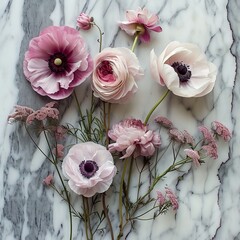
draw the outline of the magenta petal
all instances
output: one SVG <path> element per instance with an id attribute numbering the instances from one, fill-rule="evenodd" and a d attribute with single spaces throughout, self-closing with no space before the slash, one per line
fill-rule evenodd
<path id="1" fill-rule="evenodd" d="M 141 35 L 140 35 L 139 39 L 143 42 L 147 43 L 150 42 L 150 35 L 148 31 L 146 29 L 145 32 Z"/>

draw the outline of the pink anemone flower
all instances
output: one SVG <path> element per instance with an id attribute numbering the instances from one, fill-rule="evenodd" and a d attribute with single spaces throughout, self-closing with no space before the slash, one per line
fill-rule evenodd
<path id="1" fill-rule="evenodd" d="M 137 32 L 140 32 L 139 39 L 143 42 L 149 42 L 150 40 L 150 35 L 148 30 L 154 31 L 157 32 L 161 32 L 162 28 L 161 27 L 156 25 L 158 21 L 158 16 L 153 14 L 149 14 L 147 9 L 145 8 L 141 9 L 140 7 L 136 10 L 138 11 L 131 10 L 127 10 L 126 13 L 126 17 L 128 21 L 124 21 L 120 23 L 120 28 L 126 32 L 128 34 L 132 36 Z"/>
<path id="2" fill-rule="evenodd" d="M 93 69 L 93 62 L 87 50 L 86 45 L 82 37 L 80 36 L 78 31 L 73 28 L 65 26 L 50 26 L 43 30 L 38 37 L 33 38 L 30 42 L 28 51 L 26 52 L 23 66 L 24 74 L 34 90 L 40 95 L 49 97 L 56 100 L 67 98 L 72 93 L 74 88 L 84 82 L 91 73 Z"/>
<path id="3" fill-rule="evenodd" d="M 99 144 L 92 142 L 83 142 L 85 143 L 80 143 L 73 146 L 65 157 L 62 164 L 62 168 L 64 176 L 68 179 L 68 184 L 71 190 L 77 194 L 82 195 L 86 197 L 91 197 L 97 193 L 102 193 L 108 190 L 112 182 L 117 170 L 114 164 L 112 155 L 105 147 Z"/>

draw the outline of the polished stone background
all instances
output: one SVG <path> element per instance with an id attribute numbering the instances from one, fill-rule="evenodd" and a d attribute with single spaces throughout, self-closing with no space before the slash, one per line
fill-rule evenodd
<path id="1" fill-rule="evenodd" d="M 1 0 L 0 7 L 0 48 L 1 52 L 0 63 L 0 79 L 1 83 L 0 94 L 1 109 L 0 116 L 0 239 L 5 240 L 26 239 L 30 240 L 53 239 L 68 239 L 68 218 L 66 206 L 57 195 L 50 190 L 43 187 L 42 181 L 45 176 L 52 171 L 52 167 L 36 149 L 29 139 L 23 128 L 18 125 L 8 125 L 7 118 L 16 104 L 28 106 L 35 109 L 46 103 L 49 99 L 41 97 L 34 92 L 23 76 L 22 65 L 24 54 L 27 49 L 30 39 L 38 35 L 41 29 L 50 25 L 66 25 L 74 27 L 77 16 L 82 11 L 94 17 L 95 21 L 100 25 L 104 33 L 104 39 L 103 46 L 122 46 L 131 47 L 133 39 L 118 29 L 117 22 L 125 19 L 125 10 L 130 9 L 135 9 L 139 6 L 146 7 L 159 16 L 163 32 L 159 34 L 153 33 L 151 44 L 141 44 L 136 48 L 136 53 L 145 72 L 145 78 L 139 81 L 139 90 L 128 105 L 114 106 L 114 115 L 115 121 L 131 116 L 144 119 L 148 111 L 165 89 L 152 80 L 149 69 L 149 53 L 153 47 L 158 55 L 170 41 L 176 40 L 196 43 L 204 50 L 210 60 L 217 65 L 219 72 L 213 92 L 204 97 L 196 99 L 184 99 L 170 95 L 155 113 L 153 117 L 159 114 L 169 117 L 181 130 L 186 129 L 195 135 L 197 125 L 203 123 L 207 125 L 215 119 L 220 121 L 229 127 L 232 132 L 233 137 L 229 145 L 222 145 L 218 161 L 209 161 L 198 169 L 194 168 L 188 169 L 182 181 L 177 181 L 178 173 L 169 175 L 164 184 L 171 186 L 179 197 L 180 207 L 176 214 L 172 211 L 154 221 L 142 222 L 138 223 L 137 230 L 130 233 L 127 239 L 198 240 L 217 239 L 215 240 L 240 239 L 240 153 L 239 149 L 240 139 L 239 133 L 240 125 L 239 111 L 240 107 L 239 63 L 240 49 L 240 31 L 239 27 L 240 17 L 240 4 L 238 0 L 180 0 L 149 1 L 105 0 L 41 0 Z M 70 98 L 61 102 L 61 113 L 65 122 L 76 122 L 77 116 L 74 104 Z M 98 48 L 96 40 L 98 36 L 97 31 L 93 29 L 83 35 L 86 39 L 93 57 L 97 52 Z M 74 239 L 80 239 L 83 233 L 83 226 L 74 221 Z M 83 99 L 89 98 L 82 89 L 78 89 L 79 93 Z M 117 216 L 113 216 L 113 225 L 117 229 Z M 111 239 L 108 233 L 105 238 L 97 235 L 96 239 Z M 43 149 L 47 149 L 41 138 L 39 143 Z M 113 196 L 109 204 L 113 204 L 117 196 Z M 83 87 L 88 88 L 87 82 Z M 117 206 L 112 206 L 116 210 Z"/>

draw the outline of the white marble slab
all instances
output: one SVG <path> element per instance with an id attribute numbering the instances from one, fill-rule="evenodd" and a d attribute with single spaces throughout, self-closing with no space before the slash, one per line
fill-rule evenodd
<path id="1" fill-rule="evenodd" d="M 0 9 L 0 48 L 1 52 L 0 65 L 0 100 L 1 104 L 0 121 L 0 240 L 69 239 L 68 208 L 51 189 L 46 189 L 42 184 L 43 178 L 54 169 L 36 150 L 21 126 L 7 124 L 7 118 L 16 104 L 25 105 L 37 109 L 50 100 L 42 97 L 34 92 L 24 77 L 22 69 L 23 57 L 31 38 L 37 36 L 42 28 L 52 25 L 66 25 L 74 27 L 78 13 L 84 12 L 92 16 L 102 29 L 104 33 L 103 47 L 111 46 L 117 47 L 122 46 L 131 47 L 133 39 L 118 29 L 117 23 L 125 18 L 125 10 L 144 6 L 159 16 L 163 32 L 159 34 L 153 32 L 150 44 L 140 44 L 135 51 L 145 72 L 145 78 L 139 81 L 139 90 L 128 105 L 114 106 L 114 121 L 120 120 L 126 117 L 134 117 L 144 119 L 147 113 L 165 89 L 152 80 L 149 69 L 149 53 L 153 47 L 156 53 L 160 53 L 169 42 L 175 40 L 196 43 L 202 48 L 210 60 L 216 64 L 219 70 L 214 90 L 206 96 L 196 99 L 184 99 L 170 94 L 154 114 L 152 118 L 160 114 L 171 119 L 180 130 L 187 129 L 190 133 L 196 134 L 196 126 L 202 123 L 209 125 L 211 121 L 218 120 L 228 126 L 232 132 L 233 138 L 229 144 L 221 144 L 218 161 L 209 161 L 198 168 L 186 169 L 186 174 L 178 173 L 170 174 L 162 184 L 171 186 L 178 196 L 180 205 L 177 213 L 171 211 L 153 221 L 136 222 L 136 231 L 132 231 L 127 235 L 127 239 L 198 240 L 216 239 L 214 240 L 240 239 L 240 176 L 239 172 L 240 166 L 239 136 L 240 122 L 239 114 L 240 104 L 240 85 L 239 81 L 240 65 L 240 44 L 239 14 L 240 6 L 238 0 L 200 0 L 162 1 L 150 0 L 146 1 L 108 0 L 58 0 L 54 1 L 22 0 L 1 0 Z M 70 98 L 61 102 L 61 111 L 64 121 L 75 123 L 77 116 L 76 107 Z M 82 35 L 87 40 L 92 56 L 98 52 L 98 32 L 93 29 Z M 115 193 L 108 202 L 112 209 L 112 221 L 115 232 L 118 228 L 117 197 Z M 75 218 L 73 228 L 74 239 L 85 239 L 82 225 Z M 104 236 L 98 235 L 93 239 L 111 239 L 107 230 Z M 183 175 L 183 181 L 178 181 L 178 175 Z"/>

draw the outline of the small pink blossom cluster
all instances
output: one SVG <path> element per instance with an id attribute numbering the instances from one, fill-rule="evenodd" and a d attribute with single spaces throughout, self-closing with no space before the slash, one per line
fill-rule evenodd
<path id="1" fill-rule="evenodd" d="M 168 203 L 168 201 L 171 205 L 173 209 L 173 210 L 177 210 L 179 206 L 179 204 L 176 196 L 170 188 L 166 187 L 165 188 L 165 196 L 162 192 L 158 191 L 157 192 L 157 202 L 158 202 L 160 206 L 164 206 L 163 205 Z"/>
<path id="2" fill-rule="evenodd" d="M 34 120 L 42 121 L 48 118 L 54 119 L 58 119 L 59 114 L 59 110 L 58 109 L 54 107 L 57 103 L 58 102 L 52 101 L 54 102 L 47 103 L 45 106 L 38 110 L 34 111 L 33 109 L 23 106 L 15 106 L 15 111 L 14 113 L 9 115 L 8 118 L 9 122 L 16 121 L 23 121 L 27 123 L 27 124 L 31 124 Z"/>
<path id="3" fill-rule="evenodd" d="M 198 128 L 199 130 L 202 134 L 204 139 L 203 138 L 203 143 L 202 148 L 206 153 L 208 156 L 214 159 L 217 159 L 218 157 L 218 152 L 217 143 L 213 135 L 213 134 L 207 127 L 203 126 L 199 126 Z"/>
<path id="4" fill-rule="evenodd" d="M 159 124 L 161 126 L 167 129 L 169 134 L 170 139 L 177 142 L 184 144 L 188 144 L 192 146 L 196 145 L 195 144 L 195 141 L 192 135 L 190 134 L 185 130 L 183 132 L 179 130 L 175 127 L 174 126 L 172 122 L 168 119 L 165 117 L 159 116 L 155 118 L 155 122 Z"/>
<path id="5" fill-rule="evenodd" d="M 124 152 L 124 155 L 120 159 L 126 158 L 134 154 L 134 157 L 142 156 L 149 157 L 154 154 L 156 148 L 160 146 L 161 142 L 160 139 L 160 135 L 153 131 L 148 129 L 148 126 L 144 124 L 141 120 L 133 119 L 126 119 L 117 124 L 116 123 L 108 133 L 109 138 L 116 143 L 111 143 L 108 147 L 111 152 L 115 151 L 120 152 Z"/>
<path id="6" fill-rule="evenodd" d="M 168 119 L 164 117 L 160 116 L 159 116 L 155 118 L 155 121 L 163 127 L 167 129 L 171 140 L 175 141 L 181 144 L 187 144 L 191 146 L 190 150 L 187 147 L 184 151 L 187 157 L 189 157 L 194 162 L 195 166 L 199 166 L 203 161 L 201 158 L 200 154 L 200 150 L 204 150 L 204 151 L 207 155 L 208 156 L 214 159 L 218 159 L 218 150 L 217 143 L 215 137 L 215 135 L 222 137 L 225 141 L 229 141 L 231 138 L 231 134 L 227 127 L 225 126 L 221 123 L 217 121 L 213 121 L 212 126 L 212 130 L 214 131 L 210 131 L 207 127 L 203 126 L 199 126 L 198 129 L 202 134 L 203 136 L 203 140 L 201 148 L 198 152 L 198 150 L 194 149 L 195 147 L 195 141 L 192 135 L 190 134 L 185 130 L 183 132 L 174 127 L 173 123 Z"/>

